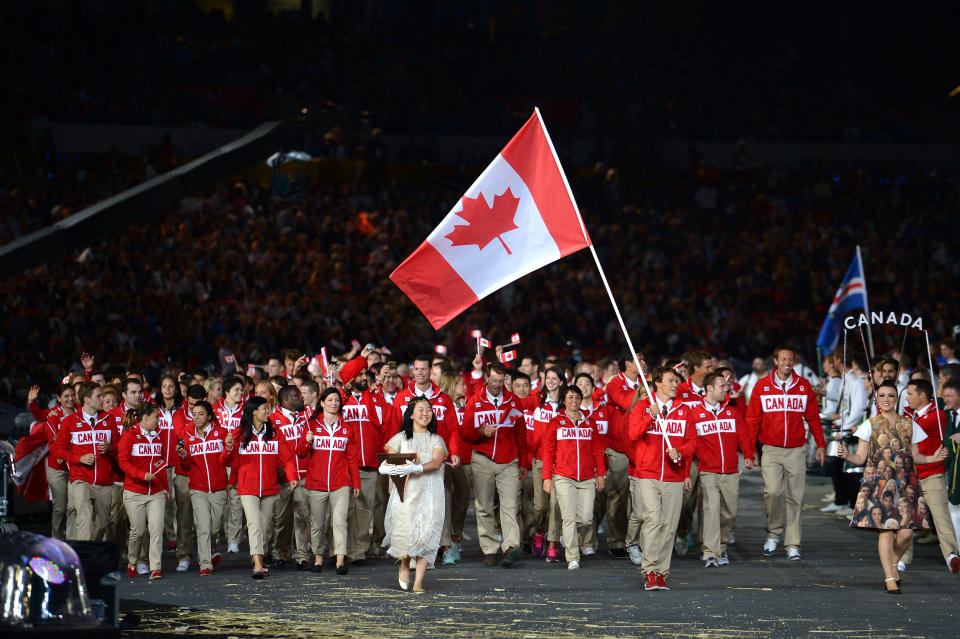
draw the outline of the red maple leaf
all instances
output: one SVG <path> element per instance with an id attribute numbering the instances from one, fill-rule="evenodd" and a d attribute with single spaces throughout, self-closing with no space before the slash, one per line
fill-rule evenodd
<path id="1" fill-rule="evenodd" d="M 513 254 L 503 240 L 501 234 L 519 228 L 514 221 L 520 199 L 512 194 L 510 187 L 505 193 L 494 196 L 493 205 L 488 207 L 482 194 L 476 198 L 462 197 L 463 209 L 456 214 L 467 221 L 469 225 L 458 225 L 445 237 L 450 240 L 453 246 L 462 246 L 474 244 L 481 250 L 493 240 L 498 239 L 508 254 Z"/>

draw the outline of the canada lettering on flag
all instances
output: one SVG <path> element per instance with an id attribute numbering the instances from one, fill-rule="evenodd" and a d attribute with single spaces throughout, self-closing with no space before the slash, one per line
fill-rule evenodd
<path id="1" fill-rule="evenodd" d="M 535 113 L 453 207 L 445 218 L 418 248 L 389 276 L 421 310 L 437 330 L 469 306 L 513 281 L 560 258 L 590 245 L 590 240 L 539 112 Z"/>

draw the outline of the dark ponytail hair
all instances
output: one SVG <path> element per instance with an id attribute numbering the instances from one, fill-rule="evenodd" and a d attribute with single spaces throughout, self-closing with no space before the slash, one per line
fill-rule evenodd
<path id="1" fill-rule="evenodd" d="M 262 406 L 267 404 L 267 399 L 257 396 L 253 396 L 245 403 L 239 427 L 242 432 L 241 434 L 242 440 L 241 444 L 245 447 L 252 440 L 254 430 L 253 413 Z M 267 419 L 265 423 L 266 432 L 265 437 L 268 441 L 274 437 L 274 432 L 271 420 Z"/>
<path id="2" fill-rule="evenodd" d="M 413 439 L 413 412 L 417 404 L 425 402 L 430 408 L 432 418 L 427 427 L 430 433 L 436 434 L 438 426 L 436 415 L 433 411 L 431 401 L 424 396 L 420 396 L 412 399 L 408 405 L 404 413 L 402 425 L 402 430 L 407 440 Z"/>
<path id="3" fill-rule="evenodd" d="M 144 417 L 159 411 L 158 406 L 149 402 L 142 402 L 137 408 L 127 410 L 123 422 L 123 430 L 125 431 L 137 426 Z"/>

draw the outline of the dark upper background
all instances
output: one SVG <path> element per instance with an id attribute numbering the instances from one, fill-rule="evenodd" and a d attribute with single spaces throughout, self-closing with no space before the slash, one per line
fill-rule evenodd
<path id="1" fill-rule="evenodd" d="M 960 103 L 946 96 L 960 81 L 955 30 L 960 9 L 951 3 L 833 2 L 619 2 L 609 1 L 441 2 L 342 1 L 290 3 L 249 0 L 90 2 L 32 0 L 0 4 L 0 240 L 7 243 L 183 161 L 165 141 L 134 162 L 114 151 L 91 158 L 63 152 L 51 138 L 27 139 L 28 126 L 69 122 L 246 130 L 270 118 L 293 122 L 309 152 L 334 164 L 356 162 L 358 172 L 328 170 L 295 202 L 280 202 L 266 185 L 247 180 L 240 191 L 229 183 L 199 194 L 152 224 L 112 230 L 78 263 L 82 250 L 2 284 L 4 311 L 0 316 L 0 395 L 14 395 L 30 380 L 52 383 L 86 349 L 107 360 L 157 371 L 171 358 L 192 366 L 210 363 L 220 340 L 249 362 L 287 345 L 340 347 L 352 338 L 386 344 L 407 357 L 442 340 L 469 355 L 468 329 L 480 327 L 500 341 L 519 330 L 529 353 L 597 357 L 623 348 L 609 304 L 587 257 L 578 254 L 493 295 L 437 334 L 385 276 L 430 232 L 482 167 L 468 152 L 473 135 L 505 141 L 540 104 L 638 346 L 664 357 L 701 345 L 744 361 L 782 339 L 793 339 L 811 359 L 816 332 L 858 242 L 864 247 L 872 307 L 924 315 L 936 341 L 949 336 L 956 318 L 958 189 L 954 169 L 937 162 L 757 162 L 750 153 L 757 143 L 951 144 L 960 142 Z M 720 168 L 703 159 L 698 144 L 741 142 L 733 162 Z M 665 162 L 657 146 L 667 139 L 690 145 L 685 167 Z M 454 161 L 438 155 L 436 141 L 464 139 Z M 901 333 L 879 335 L 880 348 L 898 347 Z M 383 142 L 374 128 L 389 137 L 387 166 L 377 164 Z M 421 166 L 418 179 L 395 167 Z"/>

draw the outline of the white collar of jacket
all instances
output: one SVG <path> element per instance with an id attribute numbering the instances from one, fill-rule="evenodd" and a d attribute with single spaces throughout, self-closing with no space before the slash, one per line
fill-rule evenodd
<path id="1" fill-rule="evenodd" d="M 574 420 L 567 415 L 566 409 L 560 413 L 563 418 L 570 421 L 574 423 L 574 426 L 579 426 L 588 419 L 588 415 L 581 410 L 580 416 L 580 420 Z"/>
<path id="2" fill-rule="evenodd" d="M 149 440 L 151 440 L 158 436 L 159 436 L 159 431 L 155 430 L 151 433 L 140 426 L 140 430 L 142 435 Z"/>
<path id="3" fill-rule="evenodd" d="M 213 424 L 211 421 L 202 431 L 198 431 L 194 425 L 193 433 L 190 433 L 190 437 L 196 439 L 205 439 L 209 434 L 213 428 Z"/>
<path id="4" fill-rule="evenodd" d="M 280 409 L 281 414 L 288 419 L 291 423 L 295 422 L 298 414 L 281 406 Z"/>
<path id="5" fill-rule="evenodd" d="M 635 390 L 640 384 L 640 379 L 639 374 L 636 381 L 632 381 L 626 377 L 625 373 L 621 372 L 619 374 L 623 380 L 624 384 L 630 388 Z"/>
<path id="6" fill-rule="evenodd" d="M 430 386 L 428 390 L 422 391 L 414 384 L 413 388 L 414 396 L 417 397 L 425 397 L 431 400 L 435 398 L 439 390 L 440 389 L 435 388 L 432 382 L 430 382 Z"/>
<path id="7" fill-rule="evenodd" d="M 929 413 L 935 405 L 935 402 L 932 401 L 919 410 L 915 411 L 914 417 L 914 421 L 918 421 Z"/>
<path id="8" fill-rule="evenodd" d="M 777 389 L 785 392 L 791 390 L 795 385 L 799 383 L 799 378 L 791 371 L 790 377 L 786 380 L 781 380 L 775 370 L 770 377 L 772 385 Z"/>
<path id="9" fill-rule="evenodd" d="M 488 402 L 497 406 L 503 405 L 504 395 L 502 390 L 500 395 L 495 397 L 490 394 L 489 390 L 486 390 L 486 397 Z"/>
<path id="10" fill-rule="evenodd" d="M 704 398 L 703 404 L 707 410 L 715 415 L 719 414 L 723 407 L 722 403 L 711 404 Z"/>

